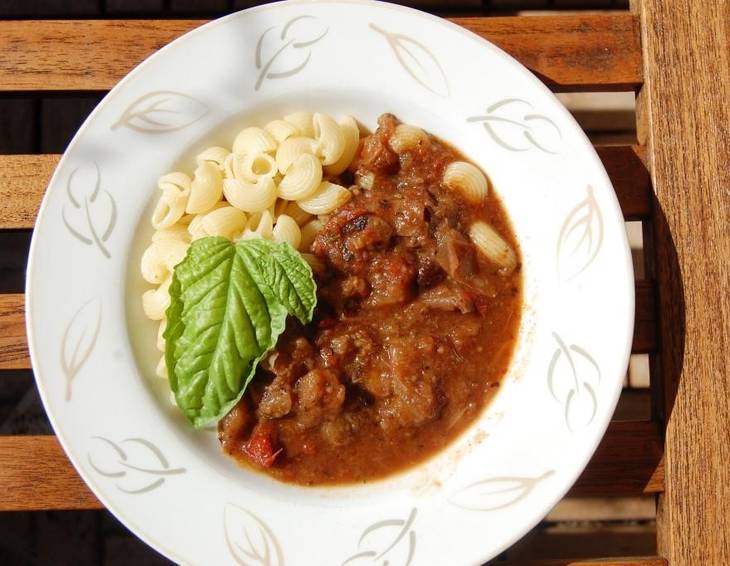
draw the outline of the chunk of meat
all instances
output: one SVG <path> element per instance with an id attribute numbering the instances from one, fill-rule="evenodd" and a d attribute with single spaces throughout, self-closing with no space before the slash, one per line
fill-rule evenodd
<path id="1" fill-rule="evenodd" d="M 418 255 L 417 264 L 417 278 L 416 278 L 419 289 L 427 289 L 436 285 L 442 281 L 446 275 L 444 271 L 437 261 L 429 254 L 423 253 Z"/>
<path id="2" fill-rule="evenodd" d="M 237 404 L 233 408 L 221 421 L 219 428 L 219 439 L 225 452 L 229 452 L 235 448 L 247 434 L 254 421 L 254 417 L 247 400 L 244 398 Z"/>
<path id="3" fill-rule="evenodd" d="M 404 303 L 410 300 L 414 293 L 414 283 L 416 275 L 416 267 L 403 255 L 384 255 L 374 258 L 368 273 L 368 281 L 372 289 L 367 301 L 368 306 L 374 307 Z"/>
<path id="4" fill-rule="evenodd" d="M 393 233 L 393 228 L 384 220 L 378 216 L 370 214 L 371 215 L 361 216 L 347 224 L 343 228 L 342 233 L 346 240 L 346 244 L 349 250 L 354 253 L 366 249 L 371 250 L 380 248 L 388 243 Z"/>
<path id="5" fill-rule="evenodd" d="M 399 166 L 399 160 L 398 156 L 390 147 L 388 141 L 398 123 L 397 119 L 391 114 L 384 114 L 379 117 L 378 122 L 379 126 L 375 133 L 364 138 L 356 164 L 359 170 L 361 169 L 367 172 L 373 171 L 377 173 L 391 174 L 397 171 Z"/>
<path id="6" fill-rule="evenodd" d="M 426 291 L 420 295 L 419 301 L 434 310 L 449 311 L 458 311 L 462 313 L 468 313 L 474 311 L 474 306 L 470 297 L 465 291 L 457 286 L 443 283 Z"/>
<path id="7" fill-rule="evenodd" d="M 342 404 L 344 400 L 344 387 L 340 382 L 335 372 L 327 369 L 314 369 L 303 376 L 296 382 L 295 389 L 297 396 L 297 407 L 299 411 L 315 408 L 320 408 L 328 410 L 338 409 Z"/>
<path id="8" fill-rule="evenodd" d="M 433 199 L 426 190 L 419 191 L 411 189 L 406 192 L 401 200 L 397 201 L 394 220 L 395 233 L 404 239 L 406 245 L 413 248 L 424 246 L 430 238 L 429 229 L 429 222 L 431 214 L 430 209 L 433 205 Z"/>
<path id="9" fill-rule="evenodd" d="M 288 414 L 292 408 L 292 387 L 284 378 L 276 376 L 272 381 L 264 390 L 263 394 L 257 409 L 257 413 L 261 418 L 270 419 L 280 418 Z"/>
<path id="10" fill-rule="evenodd" d="M 360 209 L 346 209 L 335 214 L 323 228 L 314 240 L 311 250 L 317 255 L 328 260 L 330 264 L 343 273 L 356 275 L 364 272 L 367 267 L 368 251 L 378 249 L 387 245 L 392 235 L 392 227 L 383 219 Z"/>
<path id="11" fill-rule="evenodd" d="M 474 274 L 476 270 L 476 256 L 473 244 L 460 232 L 452 228 L 443 227 L 437 231 L 437 243 L 436 260 L 449 275 L 458 281 L 468 278 Z"/>
<path id="12" fill-rule="evenodd" d="M 243 453 L 253 462 L 257 465 L 263 468 L 270 468 L 274 463 L 279 454 L 283 451 L 278 445 L 276 437 L 276 428 L 274 424 L 268 421 L 263 421 L 256 425 L 251 436 L 243 447 Z"/>

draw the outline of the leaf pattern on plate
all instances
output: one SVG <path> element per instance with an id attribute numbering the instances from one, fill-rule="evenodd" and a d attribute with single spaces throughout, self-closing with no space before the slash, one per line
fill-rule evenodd
<path id="1" fill-rule="evenodd" d="M 564 417 L 567 427 L 571 431 L 588 426 L 595 416 L 598 405 L 595 386 L 599 384 L 601 379 L 600 369 L 591 355 L 584 349 L 574 344 L 568 346 L 558 334 L 553 332 L 557 346 L 548 367 L 547 378 L 547 386 L 552 396 L 563 408 Z"/>
<path id="2" fill-rule="evenodd" d="M 498 476 L 484 479 L 468 485 L 454 493 L 449 500 L 452 504 L 463 509 L 475 511 L 493 511 L 503 509 L 517 503 L 529 495 L 539 483 L 554 474 L 554 470 L 549 470 L 536 477 L 510 476 Z"/>
<path id="3" fill-rule="evenodd" d="M 63 334 L 61 342 L 60 356 L 61 368 L 66 382 L 65 395 L 65 400 L 70 402 L 72 394 L 72 383 L 92 352 L 99 333 L 101 322 L 101 302 L 97 297 L 84 303 L 72 317 Z"/>
<path id="4" fill-rule="evenodd" d="M 550 154 L 557 154 L 562 140 L 562 134 L 556 123 L 546 115 L 535 112 L 532 104 L 525 100 L 517 98 L 507 98 L 493 104 L 487 108 L 484 115 L 474 116 L 467 118 L 467 122 L 481 123 L 485 130 L 496 143 L 507 150 L 515 152 L 523 152 L 535 148 Z"/>
<path id="5" fill-rule="evenodd" d="M 341 566 L 350 565 L 361 565 L 368 564 L 384 566 L 409 566 L 412 562 L 416 548 L 416 534 L 412 527 L 418 510 L 413 508 L 406 519 L 389 519 L 376 522 L 366 528 L 358 540 L 357 551 L 343 562 Z"/>
<path id="6" fill-rule="evenodd" d="M 436 58 L 428 48 L 418 41 L 402 34 L 387 32 L 373 23 L 369 23 L 369 27 L 384 37 L 402 68 L 418 83 L 433 93 L 443 97 L 450 97 L 450 90 L 445 72 Z"/>
<path id="7" fill-rule="evenodd" d="M 84 244 L 97 247 L 106 258 L 110 258 L 111 254 L 105 245 L 115 226 L 117 213 L 115 200 L 109 192 L 101 188 L 101 176 L 99 168 L 95 162 L 90 165 L 82 165 L 73 170 L 67 179 L 66 188 L 68 203 L 64 203 L 61 213 L 64 224 L 73 236 Z"/>
<path id="8" fill-rule="evenodd" d="M 259 90 L 266 79 L 274 80 L 293 76 L 305 68 L 311 57 L 311 47 L 325 37 L 328 32 L 328 28 L 323 26 L 318 18 L 308 15 L 302 15 L 293 18 L 280 27 L 281 32 L 275 33 L 279 26 L 273 26 L 265 30 L 258 40 L 255 53 L 255 65 L 259 73 L 255 86 L 255 91 Z"/>
<path id="9" fill-rule="evenodd" d="M 251 512 L 236 505 L 228 504 L 224 509 L 224 535 L 228 548 L 236 562 L 243 566 L 284 566 L 284 560 L 281 547 L 269 526 L 260 518 Z"/>
<path id="10" fill-rule="evenodd" d="M 128 494 L 140 494 L 149 492 L 162 485 L 167 477 L 184 473 L 186 469 L 181 467 L 175 468 L 171 467 L 161 450 L 151 442 L 142 438 L 128 438 L 116 443 L 99 435 L 91 438 L 93 446 L 87 457 L 90 466 L 99 474 L 107 478 L 115 478 L 115 485 L 121 491 Z"/>
<path id="11" fill-rule="evenodd" d="M 570 211 L 562 225 L 558 238 L 556 256 L 558 274 L 565 280 L 572 279 L 587 269 L 596 257 L 601 247 L 603 240 L 603 222 L 602 215 L 594 196 L 592 188 L 589 184 L 586 188 L 587 196 Z"/>
<path id="12" fill-rule="evenodd" d="M 159 134 L 178 131 L 198 121 L 208 113 L 208 107 L 198 100 L 186 94 L 165 90 L 150 92 L 136 99 L 123 113 L 117 122 L 110 127 L 113 131 L 123 126 L 142 133 Z"/>

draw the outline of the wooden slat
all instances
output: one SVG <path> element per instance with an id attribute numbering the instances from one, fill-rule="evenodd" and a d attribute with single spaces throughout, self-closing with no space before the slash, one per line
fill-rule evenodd
<path id="1" fill-rule="evenodd" d="M 0 229 L 32 228 L 35 222 L 35 217 L 46 187 L 60 156 L 55 155 L 0 155 Z M 642 160 L 644 152 L 642 147 L 621 146 L 599 147 L 596 150 L 610 176 L 626 219 L 645 219 L 650 213 L 652 205 L 651 198 L 651 184 Z"/>
<path id="2" fill-rule="evenodd" d="M 43 21 L 0 21 L 0 91 L 97 91 L 109 89 L 142 60 L 177 37 L 206 22 L 200 20 L 47 20 Z M 632 90 L 642 82 L 639 36 L 636 18 L 626 13 L 584 15 L 492 18 L 474 17 L 450 18 L 455 22 L 494 42 L 521 61 L 557 90 Z"/>
<path id="3" fill-rule="evenodd" d="M 730 6 L 726 0 L 702 2 L 668 2 L 664 0 L 634 0 L 632 4 L 642 18 L 644 57 L 647 79 L 638 99 L 639 136 L 649 144 L 648 159 L 656 195 L 654 218 L 655 271 L 659 284 L 660 331 L 662 346 L 659 359 L 665 406 L 667 490 L 659 500 L 657 520 L 658 550 L 673 565 L 730 564 L 730 319 L 730 138 L 728 128 L 730 119 Z"/>
<path id="4" fill-rule="evenodd" d="M 653 191 L 649 174 L 645 164 L 645 148 L 641 146 L 596 146 L 596 150 L 610 178 L 617 196 L 624 215 L 627 220 L 643 219 L 649 217 L 652 207 L 652 197 Z"/>
<path id="5" fill-rule="evenodd" d="M 46 155 L 0 155 L 0 228 L 5 229 L 28 228 L 33 227 L 42 196 L 59 159 L 58 155 Z"/>
<path id="6" fill-rule="evenodd" d="M 24 314 L 24 294 L 0 294 L 0 369 L 26 369 L 31 367 L 27 344 Z"/>
<path id="7" fill-rule="evenodd" d="M 101 505 L 77 475 L 54 436 L 0 436 L 0 505 L 0 510 L 81 509 L 98 509 Z M 572 495 L 632 495 L 657 492 L 663 490 L 663 469 L 659 460 L 660 440 L 656 426 L 648 422 L 611 423 L 611 425 L 595 456 L 570 493 Z"/>
<path id="8" fill-rule="evenodd" d="M 632 353 L 649 353 L 655 351 L 658 346 L 657 337 L 658 331 L 657 326 L 657 315 L 655 301 L 655 287 L 653 282 L 644 280 L 636 281 L 635 292 L 635 317 Z"/>
<path id="9" fill-rule="evenodd" d="M 664 474 L 662 441 L 658 425 L 650 421 L 611 422 L 604 438 L 597 449 L 590 463 L 571 490 L 570 494 L 575 496 L 626 495 L 633 495 L 662 492 L 664 488 Z"/>
<path id="10" fill-rule="evenodd" d="M 664 559 L 659 557 L 632 557 L 628 558 L 608 559 L 578 559 L 546 560 L 523 562 L 525 561 L 513 562 L 509 561 L 505 563 L 499 562 L 493 562 L 494 566 L 667 566 L 668 562 Z"/>
<path id="11" fill-rule="evenodd" d="M 0 438 L 0 511 L 83 509 L 97 509 L 103 507 L 77 473 L 67 458 L 55 436 L 5 436 Z"/>

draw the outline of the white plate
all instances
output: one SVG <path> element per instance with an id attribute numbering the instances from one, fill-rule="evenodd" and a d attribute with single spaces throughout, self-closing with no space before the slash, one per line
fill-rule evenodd
<path id="1" fill-rule="evenodd" d="M 101 501 L 138 536 L 173 560 L 193 564 L 391 564 L 478 564 L 496 555 L 539 521 L 577 479 L 604 432 L 618 399 L 631 345 L 634 306 L 632 269 L 621 212 L 605 171 L 585 135 L 551 93 L 521 65 L 488 42 L 444 20 L 416 11 L 380 3 L 333 1 L 270 4 L 223 18 L 183 36 L 142 64 L 109 93 L 80 130 L 56 170 L 40 210 L 28 268 L 27 323 L 33 367 L 46 410 L 70 459 Z M 208 144 L 230 145 L 236 127 L 258 123 L 296 109 L 350 113 L 372 128 L 377 115 L 387 110 L 451 142 L 488 172 L 514 223 L 523 251 L 526 303 L 515 360 L 501 392 L 477 424 L 440 456 L 407 473 L 363 487 L 316 489 L 285 485 L 242 469 L 220 452 L 213 432 L 194 432 L 168 403 L 164 384 L 155 378 L 154 327 L 141 316 L 138 259 L 151 231 L 147 227 L 157 176 L 177 165 L 192 170 L 191 155 Z"/>

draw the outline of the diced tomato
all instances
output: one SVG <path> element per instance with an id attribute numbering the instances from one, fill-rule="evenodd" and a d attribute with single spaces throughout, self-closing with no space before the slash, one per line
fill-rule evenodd
<path id="1" fill-rule="evenodd" d="M 254 429 L 251 436 L 244 446 L 243 451 L 254 463 L 263 468 L 268 468 L 273 465 L 278 455 L 282 452 L 282 448 L 278 447 L 274 427 L 271 423 L 264 422 L 258 424 Z"/>

